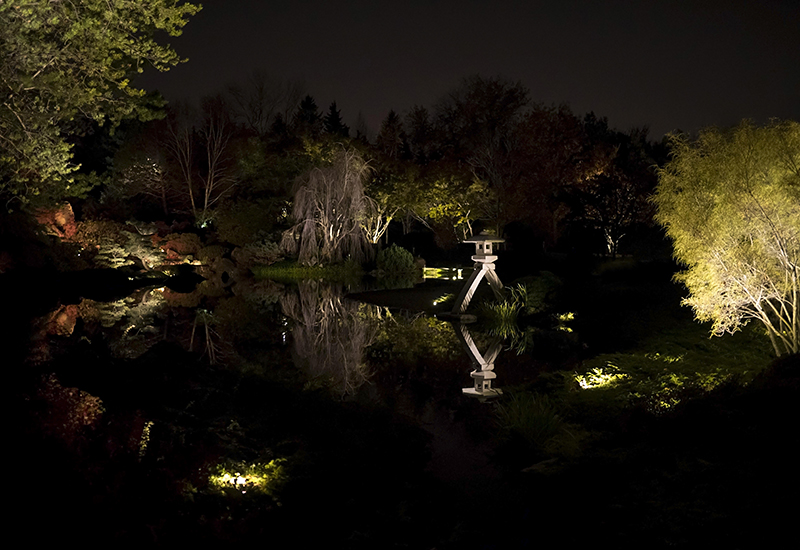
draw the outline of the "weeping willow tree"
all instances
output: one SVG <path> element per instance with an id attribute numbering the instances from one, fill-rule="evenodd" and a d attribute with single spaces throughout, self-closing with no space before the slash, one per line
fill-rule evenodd
<path id="1" fill-rule="evenodd" d="M 660 180 L 655 199 L 658 210 L 657 217 L 674 243 L 674 257 L 687 267 L 677 278 L 691 293 L 683 302 L 692 307 L 698 320 L 713 323 L 712 334 L 733 333 L 752 319 L 760 321 L 766 329 L 776 354 L 800 353 L 800 122 L 776 122 L 761 128 L 746 122 L 728 131 L 710 129 L 702 132 L 695 141 L 682 136 L 672 136 L 673 158 L 659 174 Z"/>
<path id="2" fill-rule="evenodd" d="M 296 180 L 293 190 L 294 199 L 292 214 L 297 223 L 283 235 L 282 246 L 290 255 L 297 255 L 300 264 L 307 265 L 334 263 L 349 258 L 361 262 L 369 258 L 372 251 L 361 225 L 368 204 L 364 192 L 365 182 L 370 169 L 359 153 L 353 150 L 342 149 L 334 155 L 333 161 L 328 165 L 311 169 Z"/>

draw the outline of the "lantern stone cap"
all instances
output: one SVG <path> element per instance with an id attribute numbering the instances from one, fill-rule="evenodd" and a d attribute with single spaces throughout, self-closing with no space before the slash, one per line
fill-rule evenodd
<path id="1" fill-rule="evenodd" d="M 486 232 L 482 232 L 477 235 L 474 235 L 468 239 L 466 239 L 462 242 L 467 243 L 483 243 L 487 242 L 492 243 L 502 243 L 506 240 Z"/>

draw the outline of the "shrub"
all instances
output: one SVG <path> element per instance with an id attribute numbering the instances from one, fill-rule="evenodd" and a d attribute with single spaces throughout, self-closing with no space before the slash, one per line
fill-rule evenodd
<path id="1" fill-rule="evenodd" d="M 414 284 L 421 274 L 420 266 L 417 265 L 412 254 L 405 249 L 393 244 L 392 246 L 379 252 L 377 258 L 377 275 L 384 287 L 389 289 L 410 288 L 414 286 Z"/>
<path id="2" fill-rule="evenodd" d="M 235 250 L 233 257 L 240 266 L 247 268 L 255 266 L 266 266 L 274 264 L 283 259 L 281 250 L 279 244 L 266 240 L 254 242 Z"/>
<path id="3" fill-rule="evenodd" d="M 416 266 L 413 255 L 405 249 L 394 244 L 389 247 L 378 252 L 377 259 L 377 269 L 382 272 L 393 275 L 400 273 L 412 273 L 416 270 Z"/>

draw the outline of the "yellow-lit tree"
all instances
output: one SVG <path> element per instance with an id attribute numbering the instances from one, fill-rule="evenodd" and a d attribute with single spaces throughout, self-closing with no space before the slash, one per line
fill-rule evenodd
<path id="1" fill-rule="evenodd" d="M 687 268 L 676 277 L 691 293 L 683 302 L 692 307 L 698 320 L 713 322 L 712 334 L 732 333 L 753 318 L 764 324 L 777 356 L 800 351 L 800 195 L 800 122 L 776 122 L 759 128 L 746 121 L 731 130 L 707 129 L 693 140 L 682 135 L 672 136 L 672 160 L 661 170 L 655 201 L 658 209 L 657 218 L 673 241 L 675 258 Z"/>

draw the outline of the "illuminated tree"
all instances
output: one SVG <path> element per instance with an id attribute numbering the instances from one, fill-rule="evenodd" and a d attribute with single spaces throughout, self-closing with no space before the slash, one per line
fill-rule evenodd
<path id="1" fill-rule="evenodd" d="M 214 205 L 231 191 L 236 182 L 234 171 L 234 162 L 232 158 L 229 143 L 233 134 L 233 124 L 230 117 L 230 113 L 222 95 L 204 99 L 202 108 L 203 118 L 199 133 L 205 150 L 204 169 L 201 174 L 200 181 L 202 185 L 202 210 L 194 212 L 197 222 L 203 226 L 212 218 L 211 209 Z"/>
<path id="2" fill-rule="evenodd" d="M 184 101 L 180 101 L 168 106 L 163 143 L 172 163 L 178 167 L 172 170 L 173 176 L 177 181 L 179 186 L 184 188 L 184 195 L 189 198 L 193 215 L 197 214 L 197 206 L 195 200 L 195 186 L 197 185 L 195 169 L 195 134 L 194 125 L 197 114 L 192 105 Z"/>
<path id="3" fill-rule="evenodd" d="M 65 136 L 80 132 L 79 121 L 87 120 L 114 125 L 125 118 L 136 117 L 145 120 L 154 116 L 152 101 L 145 98 L 145 92 L 130 86 L 130 79 L 149 65 L 164 72 L 181 61 L 171 47 L 158 44 L 153 37 L 159 30 L 173 36 L 179 35 L 187 17 L 200 10 L 198 6 L 173 0 L 96 0 L 28 2 L 13 1 L 0 2 L 0 82 L 2 103 L 0 110 L 0 193 L 7 200 L 16 199 L 24 203 L 37 195 L 74 195 L 73 176 L 78 167 L 73 161 L 70 143 Z"/>
<path id="4" fill-rule="evenodd" d="M 169 108 L 164 135 L 164 145 L 173 163 L 178 168 L 173 170 L 174 176 L 179 182 L 189 200 L 193 217 L 198 225 L 204 226 L 213 218 L 212 209 L 221 199 L 229 194 L 236 183 L 235 168 L 230 144 L 234 130 L 231 114 L 223 95 L 203 98 L 200 114 L 189 103 L 177 102 Z"/>
<path id="5" fill-rule="evenodd" d="M 365 211 L 364 185 L 369 171 L 368 165 L 356 151 L 343 149 L 337 152 L 329 165 L 313 168 L 296 180 L 292 215 L 298 223 L 284 234 L 282 245 L 291 254 L 297 254 L 300 262 L 307 265 L 340 261 L 349 257 L 362 262 L 371 251 L 361 226 L 361 221 Z"/>
<path id="6" fill-rule="evenodd" d="M 800 196 L 800 124 L 796 122 L 776 122 L 762 128 L 744 122 L 732 130 L 707 129 L 695 141 L 681 135 L 672 136 L 673 158 L 661 172 L 655 200 L 658 209 L 657 218 L 674 242 L 674 257 L 688 268 L 677 277 L 691 293 L 683 302 L 692 307 L 698 320 L 713 322 L 712 334 L 732 333 L 753 318 L 764 324 L 777 355 L 800 351 Z"/>

